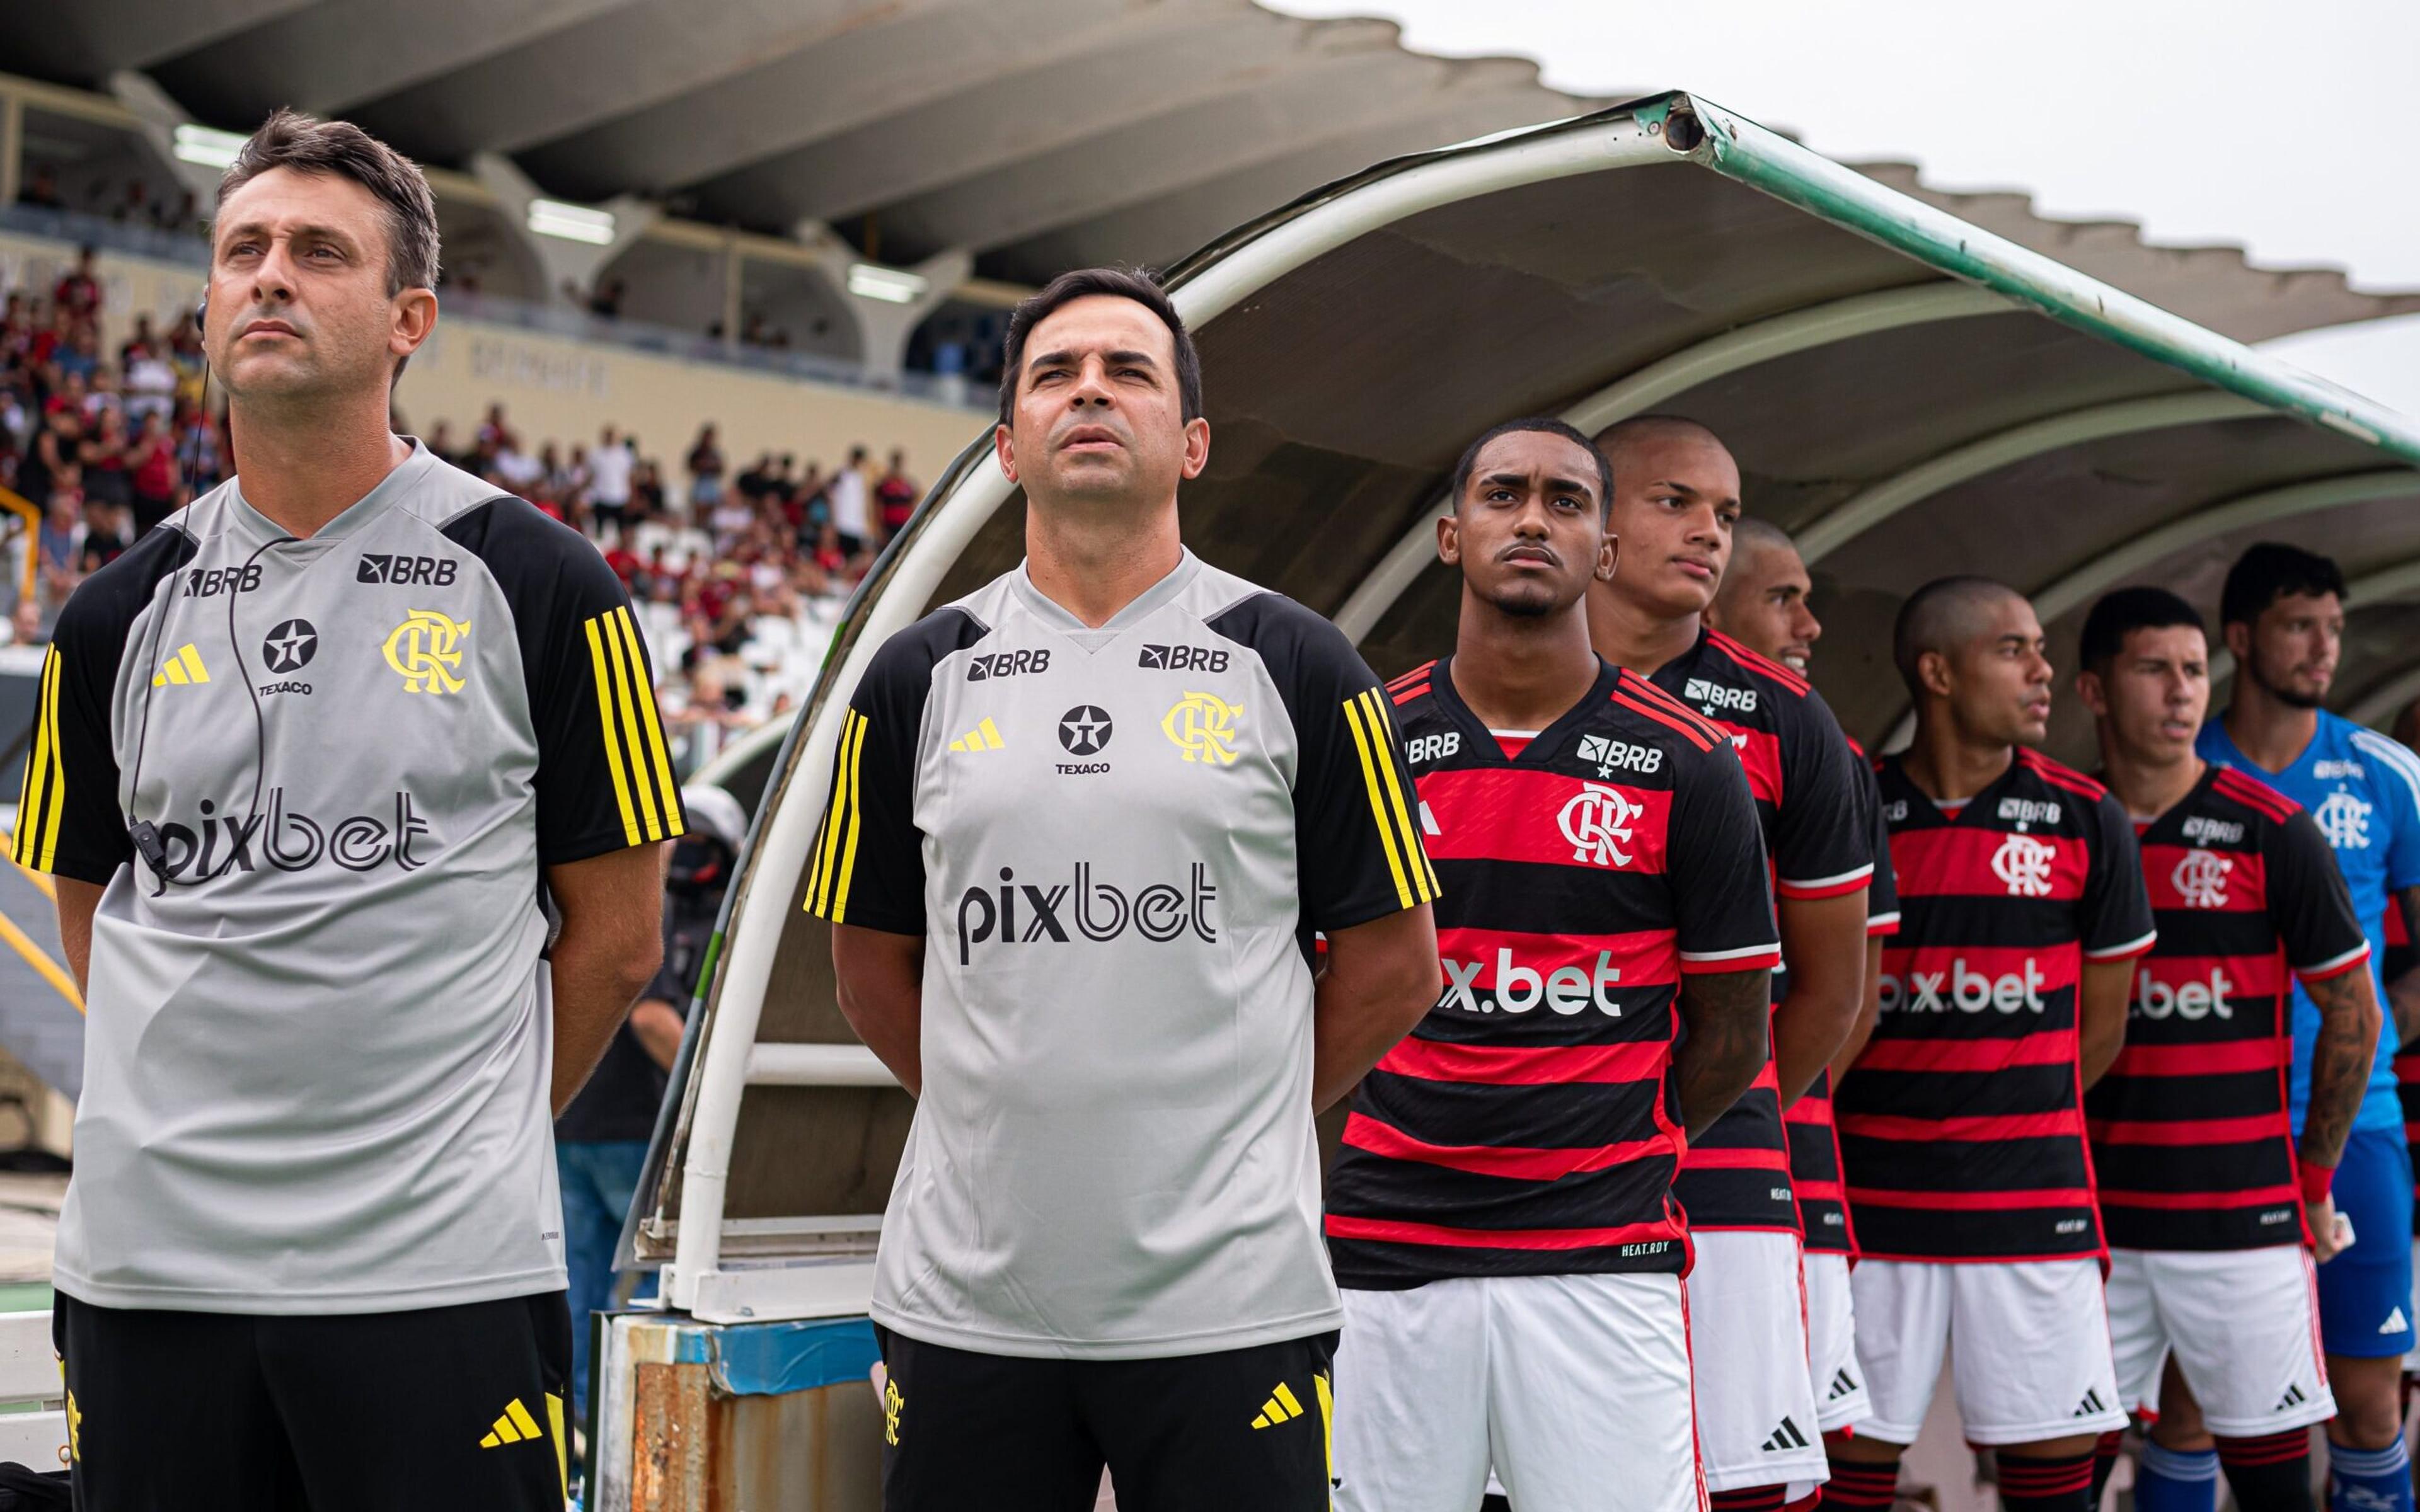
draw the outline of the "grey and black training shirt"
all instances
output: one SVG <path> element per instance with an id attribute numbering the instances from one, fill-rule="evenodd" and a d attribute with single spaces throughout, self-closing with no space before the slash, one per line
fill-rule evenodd
<path id="1" fill-rule="evenodd" d="M 1345 929 L 1431 902 L 1436 894 L 1387 699 L 1343 634 L 1302 607 L 1187 555 L 1173 571 L 1100 627 L 1090 628 L 1035 589 L 1022 566 L 892 637 L 875 656 L 845 714 L 830 806 L 811 861 L 805 907 L 830 921 L 924 937 L 921 1041 L 923 1085 L 881 1232 L 872 1313 L 883 1325 L 923 1341 L 1002 1355 L 1119 1358 L 1203 1354 L 1336 1329 L 1342 1313 L 1319 1229 L 1320 1173 L 1312 1124 L 1312 932 Z"/>
<path id="2" fill-rule="evenodd" d="M 29 865 L 106 887 L 93 925 L 84 1092 L 75 1127 L 76 1167 L 57 1237 L 57 1287 L 95 1305 L 257 1313 L 350 1313 L 438 1306 L 563 1288 L 565 1273 L 550 1128 L 551 1036 L 541 869 L 678 835 L 683 821 L 643 646 L 619 581 L 584 538 L 415 446 L 409 460 L 313 537 L 291 539 L 243 500 L 240 478 L 208 493 L 82 585 L 64 609 L 47 661 L 15 841 Z M 154 825 L 164 848 L 164 880 L 129 842 L 133 821 Z"/>

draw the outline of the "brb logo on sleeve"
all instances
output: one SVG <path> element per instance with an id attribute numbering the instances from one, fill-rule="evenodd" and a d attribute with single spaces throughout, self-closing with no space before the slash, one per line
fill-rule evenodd
<path id="1" fill-rule="evenodd" d="M 1992 859 L 1993 873 L 2007 887 L 2011 897 L 2039 898 L 2049 896 L 2054 889 L 2051 875 L 2057 853 L 2054 845 L 2030 836 L 2009 833 Z"/>
<path id="2" fill-rule="evenodd" d="M 401 554 L 365 554 L 358 560 L 356 582 L 405 585 L 450 586 L 456 581 L 458 563 L 455 559 Z"/>

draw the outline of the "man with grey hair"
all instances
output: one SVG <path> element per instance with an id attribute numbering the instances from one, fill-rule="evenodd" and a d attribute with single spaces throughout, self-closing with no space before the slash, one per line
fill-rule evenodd
<path id="1" fill-rule="evenodd" d="M 229 394 L 238 471 L 87 580 L 66 606 L 49 656 L 15 840 L 18 859 L 55 875 L 62 937 L 89 1010 L 76 1166 L 57 1236 L 55 1314 L 79 1505 L 204 1511 L 561 1507 L 569 1320 L 550 1118 L 578 1088 L 660 958 L 661 848 L 684 827 L 644 656 L 618 580 L 585 540 L 389 430 L 391 385 L 435 324 L 438 234 L 420 170 L 352 126 L 278 112 L 248 142 L 221 182 L 202 327 L 211 374 Z"/>

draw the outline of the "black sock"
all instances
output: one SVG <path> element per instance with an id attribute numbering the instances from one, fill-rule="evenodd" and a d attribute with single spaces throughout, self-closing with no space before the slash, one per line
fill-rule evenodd
<path id="1" fill-rule="evenodd" d="M 1709 1500 L 1713 1512 L 1782 1512 L 1786 1504 L 1787 1485 L 1776 1484 L 1766 1486 L 1711 1492 Z"/>
<path id="2" fill-rule="evenodd" d="M 2221 1468 L 2242 1512 L 2313 1512 L 2310 1475 L 2309 1430 L 2305 1427 L 2254 1438 L 2217 1438 L 2216 1443 Z"/>
<path id="3" fill-rule="evenodd" d="M 2089 1506 L 2096 1512 L 2101 1508 L 2106 1486 L 2118 1458 L 2123 1438 L 2123 1430 L 2113 1430 L 2101 1435 L 2094 1451 L 2093 1475 L 2089 1494 Z"/>
<path id="4" fill-rule="evenodd" d="M 1829 1479 L 1821 1489 L 1821 1512 L 1888 1512 L 1895 1500 L 1899 1468 L 1896 1463 L 1873 1464 L 1835 1459 L 1829 1462 Z"/>
<path id="5" fill-rule="evenodd" d="M 2007 1512 L 2089 1512 L 2088 1498 L 2093 1484 L 2095 1454 L 2091 1451 L 2067 1456 L 2039 1457 L 2000 1450 L 1996 1456 L 2000 1499 Z"/>

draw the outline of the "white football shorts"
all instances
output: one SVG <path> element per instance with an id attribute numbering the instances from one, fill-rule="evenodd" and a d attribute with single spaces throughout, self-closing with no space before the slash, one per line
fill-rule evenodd
<path id="1" fill-rule="evenodd" d="M 1668 1273 L 1445 1279 L 1404 1290 L 1343 1290 L 1344 1322 L 1335 1365 L 1334 1507 L 1340 1512 L 1474 1512 L 1487 1485 L 1491 1466 L 1521 1512 L 1703 1512 L 1705 1493 L 1697 1458 L 1687 1315 L 1681 1278 Z"/>
<path id="2" fill-rule="evenodd" d="M 1716 1230 L 1692 1233 L 1697 1259 L 1688 1278 L 1700 1451 L 1710 1492 L 1784 1485 L 1794 1502 L 1829 1476 L 1810 1363 L 1807 1288 L 1803 1279 L 1799 1238 L 1787 1232 Z"/>
<path id="3" fill-rule="evenodd" d="M 1872 1412 L 1859 1431 L 1887 1443 L 1915 1444 L 1941 1372 L 1945 1351 L 1954 1349 L 1954 1388 L 1966 1441 L 1978 1445 L 2011 1445 L 2124 1428 L 2127 1403 L 2118 1387 L 2098 1260 L 2081 1257 L 2040 1261 L 1929 1262 L 1861 1259 L 1852 1274 L 1858 1358 L 1865 1367 Z"/>
<path id="4" fill-rule="evenodd" d="M 1839 1253 L 1810 1251 L 1802 1257 L 1807 1285 L 1810 1371 L 1821 1430 L 1830 1432 L 1854 1426 L 1868 1418 L 1871 1409 L 1863 1368 L 1856 1356 L 1850 1257 Z"/>
<path id="5" fill-rule="evenodd" d="M 2211 1432 L 2227 1438 L 2251 1438 L 2326 1421 L 2335 1411 L 2322 1359 L 2316 1281 L 2311 1259 L 2299 1245 L 2212 1252 L 2113 1250 L 2105 1294 L 2117 1377 L 2126 1404 L 2158 1405 L 2164 1359 L 2171 1350 Z"/>

